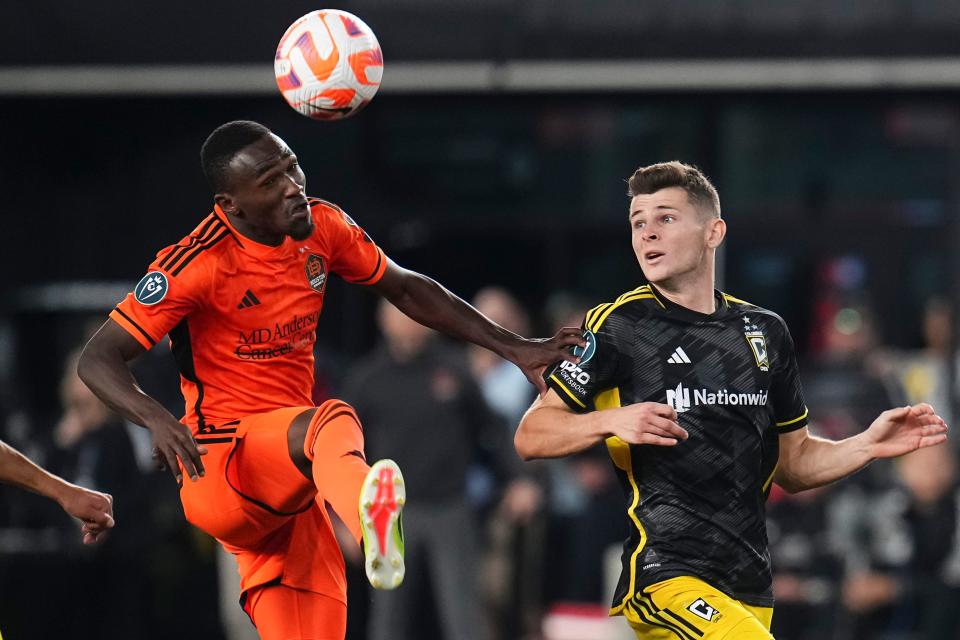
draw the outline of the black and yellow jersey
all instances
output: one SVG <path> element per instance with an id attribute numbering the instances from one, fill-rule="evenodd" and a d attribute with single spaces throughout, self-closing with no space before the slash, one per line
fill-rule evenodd
<path id="1" fill-rule="evenodd" d="M 716 291 L 717 310 L 708 316 L 673 304 L 648 284 L 588 311 L 584 324 L 585 348 L 574 350 L 581 363 L 562 362 L 546 375 L 547 384 L 576 412 L 608 409 L 643 402 L 667 403 L 677 411 L 679 424 L 690 434 L 688 439 L 672 447 L 631 445 L 614 436 L 605 442 L 626 495 L 630 534 L 623 551 L 623 570 L 610 613 L 618 613 L 643 587 L 676 576 L 698 577 L 738 600 L 756 606 L 772 606 L 771 573 L 763 507 L 778 458 L 778 435 L 805 426 L 807 418 L 792 339 L 783 320 L 774 313 Z"/>

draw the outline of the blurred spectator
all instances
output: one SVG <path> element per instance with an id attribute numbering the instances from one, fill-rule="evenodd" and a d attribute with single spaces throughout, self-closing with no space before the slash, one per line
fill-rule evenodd
<path id="1" fill-rule="evenodd" d="M 4 628 L 12 637 L 135 638 L 147 640 L 164 638 L 177 631 L 178 620 L 190 620 L 191 630 L 211 640 L 223 638 L 215 612 L 217 593 L 210 540 L 192 534 L 185 523 L 177 495 L 177 488 L 167 474 L 139 465 L 131 435 L 141 428 L 123 422 L 95 397 L 76 375 L 77 351 L 66 358 L 60 388 L 63 411 L 53 430 L 43 456 L 48 466 L 67 480 L 113 494 L 118 525 L 96 550 L 80 547 L 73 523 L 64 523 L 62 518 L 51 520 L 64 534 L 51 539 L 39 529 L 36 537 L 51 543 L 23 546 L 18 553 L 5 552 L 0 577 L 0 592 L 4 592 Z M 43 610 L 57 610 L 56 616 L 36 616 L 37 607 L 26 602 L 35 600 L 42 593 Z M 44 526 L 33 519 L 26 526 Z"/>
<path id="2" fill-rule="evenodd" d="M 833 313 L 825 318 L 825 325 L 817 328 L 822 338 L 822 349 L 804 369 L 803 386 L 812 421 L 811 432 L 833 439 L 842 439 L 860 432 L 882 411 L 906 403 L 906 398 L 900 385 L 891 372 L 876 355 L 880 348 L 873 310 L 865 301 L 854 299 L 833 305 Z M 867 473 L 858 474 L 854 479 L 869 476 L 874 469 L 889 473 L 889 463 L 868 466 Z"/>
<path id="3" fill-rule="evenodd" d="M 483 584 L 484 598 L 491 611 L 497 637 L 516 638 L 538 628 L 542 606 L 540 583 L 543 561 L 542 553 L 545 522 L 538 514 L 543 501 L 544 465 L 524 465 L 527 477 L 517 479 L 511 483 L 499 507 L 489 520 L 490 543 L 483 561 Z M 536 395 L 536 391 L 517 367 L 488 350 L 469 345 L 468 354 L 471 369 L 490 408 L 501 417 L 506 428 L 505 436 L 510 443 L 520 419 Z M 528 315 L 516 298 L 503 288 L 492 286 L 480 290 L 473 299 L 473 306 L 506 329 L 521 335 L 528 335 L 531 329 Z"/>
<path id="4" fill-rule="evenodd" d="M 566 468 L 572 481 L 583 496 L 582 507 L 575 512 L 554 513 L 551 520 L 549 548 L 557 550 L 546 570 L 547 598 L 549 602 L 565 601 L 570 602 L 601 603 L 608 590 L 603 583 L 603 561 L 605 553 L 613 545 L 621 545 L 629 534 L 623 520 L 626 509 L 622 490 L 619 486 L 605 445 L 601 444 L 567 458 Z"/>
<path id="5" fill-rule="evenodd" d="M 884 638 L 931 640 L 955 638 L 960 620 L 960 611 L 955 604 L 960 601 L 960 529 L 958 525 L 960 494 L 956 475 L 956 462 L 949 447 L 935 447 L 911 453 L 897 463 L 898 484 L 886 491 L 875 493 L 857 502 L 847 501 L 837 506 L 861 512 L 853 521 L 864 525 L 857 531 L 840 527 L 847 572 L 841 599 L 849 615 L 844 626 L 846 637 L 859 639 Z"/>
<path id="6" fill-rule="evenodd" d="M 354 405 L 364 426 L 368 459 L 393 458 L 403 470 L 409 499 L 404 515 L 405 545 L 408 559 L 403 589 L 374 593 L 370 635 L 374 640 L 435 637 L 451 640 L 488 638 L 491 632 L 481 612 L 477 580 L 480 529 L 472 507 L 466 500 L 469 468 L 483 450 L 504 479 L 512 478 L 520 466 L 504 428 L 486 404 L 461 352 L 436 341 L 431 332 L 385 301 L 380 305 L 378 318 L 385 342 L 376 352 L 356 365 L 347 378 L 343 397 Z M 424 609 L 436 612 L 438 633 Z"/>
<path id="7" fill-rule="evenodd" d="M 603 585 L 603 557 L 612 546 L 621 546 L 628 534 L 623 521 L 626 505 L 605 445 L 601 444 L 571 457 L 547 461 L 550 471 L 551 506 L 548 547 L 557 551 L 543 569 L 547 603 L 565 601 L 606 604 L 608 585 Z M 546 305 L 551 331 L 567 326 L 582 326 L 588 304 L 570 292 L 558 292 L 550 297 Z"/>
<path id="8" fill-rule="evenodd" d="M 908 504 L 903 515 L 912 543 L 913 552 L 909 566 L 912 585 L 912 603 L 915 608 L 916 622 L 914 626 L 917 636 L 926 640 L 945 640 L 956 637 L 960 626 L 960 567 L 960 487 L 957 480 L 957 463 L 952 451 L 946 447 L 936 447 L 917 451 L 899 461 L 898 469 L 901 480 L 908 494 Z"/>
<path id="9" fill-rule="evenodd" d="M 820 640 L 832 637 L 832 631 L 835 627 L 835 612 L 842 570 L 841 564 L 829 537 L 829 486 L 789 495 L 774 485 L 767 507 L 767 532 L 774 569 L 773 588 L 776 604 L 772 633 L 779 640 Z"/>
<path id="10" fill-rule="evenodd" d="M 923 323 L 923 348 L 916 351 L 907 351 L 894 355 L 891 359 L 891 368 L 898 377 L 910 403 L 926 402 L 933 405 L 941 417 L 952 427 L 952 399 L 949 392 L 949 373 L 948 368 L 950 357 L 952 316 L 948 302 L 944 299 L 935 297 L 928 300 L 924 306 Z M 953 440 L 954 449 L 960 446 L 960 442 Z"/>
<path id="11" fill-rule="evenodd" d="M 96 575 L 98 579 L 88 581 L 79 599 L 88 603 L 90 616 L 83 626 L 98 629 L 107 627 L 128 637 L 144 637 L 148 632 L 143 623 L 148 617 L 149 604 L 144 597 L 149 588 L 145 578 L 141 551 L 142 529 L 147 506 L 143 478 L 134 456 L 132 445 L 122 422 L 84 385 L 76 374 L 78 353 L 74 352 L 66 359 L 60 391 L 64 411 L 54 430 L 54 444 L 56 448 L 51 463 L 66 480 L 108 492 L 114 496 L 116 516 L 122 527 L 106 540 L 102 548 L 82 557 L 77 568 L 80 572 Z M 110 609 L 96 603 L 112 602 Z M 99 636 L 98 631 L 89 637 Z"/>
<path id="12" fill-rule="evenodd" d="M 814 334 L 819 336 L 820 350 L 803 370 L 804 391 L 811 416 L 810 433 L 838 440 L 860 433 L 881 411 L 906 403 L 902 389 L 890 370 L 875 355 L 881 351 L 874 310 L 858 293 L 847 291 L 820 304 Z M 896 597 L 896 575 L 908 550 L 904 538 L 891 533 L 877 539 L 871 534 L 878 523 L 889 522 L 894 506 L 887 499 L 893 483 L 893 465 L 882 459 L 850 478 L 828 496 L 827 511 L 828 535 L 843 562 L 842 595 L 848 615 L 838 617 L 837 637 L 868 638 L 889 626 Z M 793 530 L 785 526 L 782 535 L 793 536 Z M 774 567 L 778 566 L 779 556 L 773 555 Z"/>
<path id="13" fill-rule="evenodd" d="M 511 437 L 522 416 L 534 398 L 535 391 L 519 368 L 489 350 L 470 344 L 468 351 L 470 367 L 480 386 L 487 404 L 503 418 L 509 428 Z M 486 287 L 478 292 L 473 300 L 473 306 L 482 313 L 508 330 L 523 336 L 530 335 L 530 322 L 527 314 L 518 301 L 505 289 L 497 287 Z"/>

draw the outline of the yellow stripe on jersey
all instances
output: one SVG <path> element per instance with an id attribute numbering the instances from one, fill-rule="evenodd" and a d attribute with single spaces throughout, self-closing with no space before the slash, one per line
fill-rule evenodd
<path id="1" fill-rule="evenodd" d="M 639 532 L 640 540 L 630 559 L 630 579 L 627 594 L 621 603 L 610 611 L 611 615 L 619 613 L 634 596 L 636 589 L 637 558 L 645 546 L 647 539 L 646 531 L 636 513 L 640 498 L 640 493 L 638 484 L 634 474 L 630 445 L 618 437 L 612 436 L 606 439 L 606 445 L 610 456 L 616 467 L 625 473 L 629 481 L 633 494 L 633 499 L 628 509 L 628 516 Z M 615 387 L 597 395 L 594 403 L 598 411 L 621 407 L 619 389 Z"/>
<path id="2" fill-rule="evenodd" d="M 652 293 L 632 293 L 620 298 L 601 313 L 595 314 L 593 322 L 586 327 L 594 332 L 598 331 L 608 316 L 617 308 L 629 302 L 645 299 L 657 299 Z"/>
<path id="3" fill-rule="evenodd" d="M 771 484 L 778 467 L 776 464 L 774 468 L 771 472 L 769 476 L 762 486 L 761 493 L 765 493 Z"/>
<path id="4" fill-rule="evenodd" d="M 591 326 L 593 319 L 600 313 L 613 303 L 606 303 L 597 306 L 588 311 L 585 318 L 585 326 L 587 327 Z"/>
<path id="5" fill-rule="evenodd" d="M 593 331 L 597 330 L 605 318 L 611 312 L 617 307 L 627 302 L 640 299 L 654 299 L 662 308 L 666 308 L 649 285 L 643 285 L 635 289 L 621 295 L 612 303 L 605 303 L 592 308 L 585 314 L 585 325 L 587 329 Z"/>
<path id="6" fill-rule="evenodd" d="M 796 418 L 787 421 L 775 423 L 776 427 L 782 427 L 794 424 L 808 417 L 809 411 L 805 406 L 803 414 Z"/>
<path id="7" fill-rule="evenodd" d="M 666 309 L 666 305 L 661 301 L 656 292 L 651 286 L 648 285 L 644 288 L 651 293 L 661 308 Z"/>
<path id="8" fill-rule="evenodd" d="M 723 299 L 729 302 L 736 304 L 755 306 L 750 303 L 743 300 L 737 298 L 726 293 L 721 293 Z"/>
<path id="9" fill-rule="evenodd" d="M 585 409 L 586 405 L 570 392 L 566 387 L 555 375 L 551 374 L 549 378 L 558 384 L 558 385 L 576 404 Z"/>

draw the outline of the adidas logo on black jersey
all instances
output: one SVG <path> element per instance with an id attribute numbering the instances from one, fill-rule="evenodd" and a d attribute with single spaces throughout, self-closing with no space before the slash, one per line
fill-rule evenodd
<path id="1" fill-rule="evenodd" d="M 261 304 L 255 295 L 251 290 L 247 290 L 240 304 L 238 304 L 237 309 L 242 309 L 252 307 Z"/>
<path id="2" fill-rule="evenodd" d="M 682 348 L 678 346 L 671 356 L 667 361 L 668 363 L 675 364 L 691 364 L 691 361 L 687 355 Z"/>

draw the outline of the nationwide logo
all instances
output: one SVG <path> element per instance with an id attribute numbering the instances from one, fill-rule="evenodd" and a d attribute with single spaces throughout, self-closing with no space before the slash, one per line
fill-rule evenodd
<path id="1" fill-rule="evenodd" d="M 165 297 L 169 289 L 167 278 L 163 273 L 157 272 L 149 272 L 139 281 L 134 290 L 134 296 L 137 302 L 146 306 L 152 306 L 162 301 Z"/>
<path id="2" fill-rule="evenodd" d="M 666 401 L 678 414 L 690 410 L 693 406 L 704 405 L 727 406 L 763 406 L 767 405 L 768 391 L 753 393 L 743 393 L 731 392 L 726 390 L 712 391 L 705 389 L 691 389 L 680 384 L 674 389 L 666 390 Z"/>

